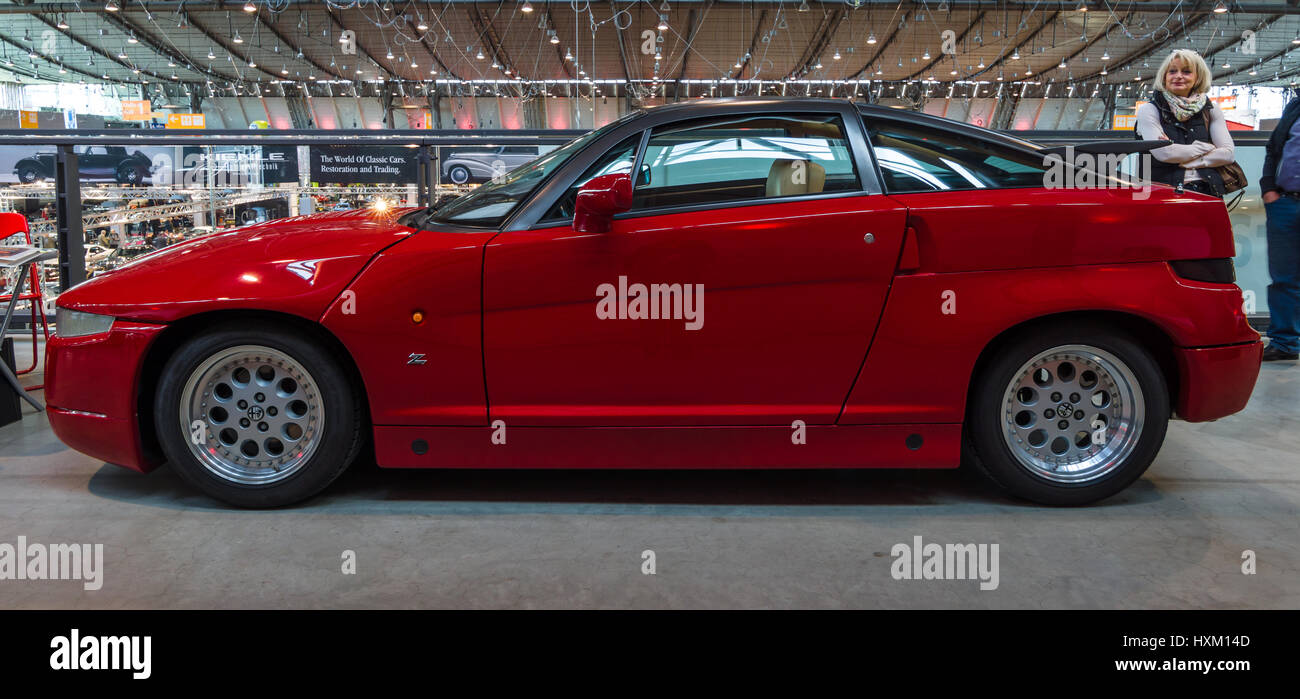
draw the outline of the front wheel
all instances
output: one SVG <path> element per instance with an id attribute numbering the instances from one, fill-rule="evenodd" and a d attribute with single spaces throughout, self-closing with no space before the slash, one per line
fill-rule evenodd
<path id="1" fill-rule="evenodd" d="M 116 175 L 117 184 L 130 185 L 139 185 L 143 183 L 144 179 L 144 172 L 143 168 L 133 165 L 123 165 L 118 168 Z"/>
<path id="2" fill-rule="evenodd" d="M 970 404 L 968 434 L 977 462 L 995 482 L 1019 497 L 1047 505 L 1084 505 L 1115 495 L 1139 478 L 1152 463 L 1163 442 L 1171 410 L 1165 376 L 1149 352 L 1131 337 L 1100 326 L 1081 324 L 1028 334 L 1003 346 L 977 379 Z"/>
<path id="3" fill-rule="evenodd" d="M 248 323 L 218 327 L 194 338 L 180 348 L 165 365 L 156 395 L 155 426 L 165 455 L 183 478 L 214 498 L 242 507 L 277 507 L 301 501 L 326 488 L 356 457 L 361 447 L 362 408 L 355 387 L 338 359 L 310 338 L 267 325 Z"/>
<path id="4" fill-rule="evenodd" d="M 469 182 L 471 178 L 471 173 L 466 167 L 459 165 L 455 165 L 450 168 L 448 172 L 448 178 L 455 184 L 465 184 Z"/>

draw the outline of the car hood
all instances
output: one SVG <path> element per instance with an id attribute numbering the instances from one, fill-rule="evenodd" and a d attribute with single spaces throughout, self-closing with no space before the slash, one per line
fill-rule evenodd
<path id="1" fill-rule="evenodd" d="M 59 307 L 147 322 L 171 322 L 196 313 L 232 309 L 252 309 L 288 313 L 315 320 L 375 254 L 416 231 L 397 222 L 410 209 L 379 213 L 369 210 L 324 213 L 250 225 L 197 238 L 149 253 L 59 295 Z"/>

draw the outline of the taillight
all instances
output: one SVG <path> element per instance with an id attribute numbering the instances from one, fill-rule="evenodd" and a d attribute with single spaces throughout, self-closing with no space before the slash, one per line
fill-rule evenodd
<path id="1" fill-rule="evenodd" d="M 1168 262 L 1177 276 L 1186 279 L 1205 282 L 1229 284 L 1235 282 L 1235 268 L 1231 258 L 1218 258 L 1214 259 L 1184 260 Z"/>

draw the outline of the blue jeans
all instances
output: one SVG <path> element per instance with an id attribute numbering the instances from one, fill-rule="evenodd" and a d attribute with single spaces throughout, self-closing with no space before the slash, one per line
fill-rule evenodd
<path id="1" fill-rule="evenodd" d="M 1268 288 L 1268 304 L 1271 318 L 1268 333 L 1271 346 L 1290 353 L 1300 352 L 1300 330 L 1297 326 L 1297 315 L 1300 311 L 1300 200 L 1283 197 L 1272 203 L 1265 205 L 1267 220 L 1267 248 L 1269 271 L 1272 282 Z"/>

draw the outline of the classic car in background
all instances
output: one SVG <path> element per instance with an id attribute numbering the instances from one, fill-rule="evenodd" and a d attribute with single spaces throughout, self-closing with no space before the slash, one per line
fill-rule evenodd
<path id="1" fill-rule="evenodd" d="M 485 181 L 508 172 L 537 158 L 545 148 L 537 146 L 498 146 L 484 149 L 451 149 L 443 153 L 441 169 L 443 180 L 456 184 L 464 184 L 476 181 Z"/>
<path id="2" fill-rule="evenodd" d="M 149 157 L 140 151 L 128 152 L 124 146 L 89 145 L 76 147 L 79 174 L 83 180 L 110 180 L 119 184 L 138 185 L 145 184 L 147 178 L 156 169 Z M 28 184 L 53 178 L 55 173 L 55 155 L 51 153 L 40 153 L 15 162 L 14 173 L 21 183 Z"/>

